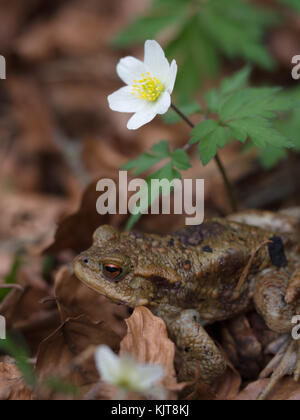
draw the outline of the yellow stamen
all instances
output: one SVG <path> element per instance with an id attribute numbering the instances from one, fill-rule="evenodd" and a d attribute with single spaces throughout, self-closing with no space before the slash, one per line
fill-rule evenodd
<path id="1" fill-rule="evenodd" d="M 143 77 L 139 80 L 134 80 L 135 85 L 132 85 L 132 94 L 142 100 L 147 100 L 151 102 L 156 101 L 163 91 L 164 87 L 158 78 L 154 77 L 153 78 L 149 72 L 145 76 L 145 74 L 140 75 Z"/>

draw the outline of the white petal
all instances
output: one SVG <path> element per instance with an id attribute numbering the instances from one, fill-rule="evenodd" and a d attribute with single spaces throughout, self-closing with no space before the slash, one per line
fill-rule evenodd
<path id="1" fill-rule="evenodd" d="M 129 85 L 120 89 L 109 96 L 108 95 L 108 100 L 110 108 L 114 111 L 131 113 L 132 112 L 137 112 L 142 109 L 143 109 L 144 105 L 143 101 L 135 96 L 132 95 L 132 89 Z"/>
<path id="2" fill-rule="evenodd" d="M 164 84 L 167 82 L 170 69 L 170 66 L 168 61 L 163 50 L 159 44 L 154 40 L 149 40 L 145 42 L 145 54 L 144 61 L 146 66 L 148 67 L 151 74 L 156 77 Z"/>
<path id="3" fill-rule="evenodd" d="M 132 85 L 134 82 L 134 80 L 141 79 L 143 74 L 147 73 L 148 69 L 147 68 L 143 62 L 131 56 L 121 59 L 117 66 L 117 73 L 120 78 L 128 85 Z"/>
<path id="4" fill-rule="evenodd" d="M 144 110 L 140 111 L 133 115 L 129 121 L 128 120 L 127 128 L 131 130 L 135 130 L 148 123 L 154 119 L 157 114 L 158 113 L 154 111 L 154 107 L 146 107 Z"/>
<path id="5" fill-rule="evenodd" d="M 171 105 L 171 97 L 170 95 L 166 90 L 155 103 L 153 106 L 153 112 L 155 112 L 155 114 L 164 114 L 167 112 Z"/>
<path id="6" fill-rule="evenodd" d="M 168 80 L 166 84 L 166 89 L 171 95 L 172 93 L 174 88 L 177 75 L 177 71 L 178 69 L 177 64 L 175 60 L 173 60 L 171 64 L 170 69 Z"/>
<path id="7" fill-rule="evenodd" d="M 97 368 L 103 380 L 109 383 L 114 383 L 118 379 L 119 373 L 119 358 L 112 351 L 108 346 L 102 345 L 97 348 L 95 355 L 95 359 Z"/>
<path id="8" fill-rule="evenodd" d="M 139 372 L 140 376 L 138 385 L 141 390 L 145 390 L 153 385 L 163 378 L 164 374 L 164 370 L 161 366 L 157 365 L 145 365 L 139 367 Z"/>

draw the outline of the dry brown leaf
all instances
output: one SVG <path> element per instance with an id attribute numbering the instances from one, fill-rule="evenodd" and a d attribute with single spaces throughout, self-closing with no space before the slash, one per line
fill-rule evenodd
<path id="1" fill-rule="evenodd" d="M 34 396 L 33 391 L 29 388 L 26 385 L 23 381 L 22 376 L 16 366 L 9 358 L 5 358 L 4 362 L 0 362 L 0 400 L 33 400 Z"/>
<path id="2" fill-rule="evenodd" d="M 22 193 L 14 194 L 1 191 L 0 210 L 1 215 L 0 226 L 0 235 L 3 246 L 3 249 L 9 250 L 12 255 L 18 250 L 29 246 L 38 245 L 54 235 L 57 220 L 62 216 L 67 208 L 65 201 L 53 198 L 50 199 L 37 194 L 24 194 Z M 8 270 L 2 274 L 6 275 Z"/>
<path id="3" fill-rule="evenodd" d="M 167 330 L 164 321 L 160 318 L 153 315 L 150 310 L 145 307 L 136 307 L 130 318 L 126 320 L 128 331 L 121 343 L 120 354 L 128 353 L 133 355 L 139 363 L 159 364 L 165 369 L 165 376 L 161 384 L 168 390 L 173 391 L 180 390 L 186 385 L 177 383 L 176 374 L 174 366 L 175 349 L 175 345 L 168 337 Z M 175 398 L 176 394 L 170 393 L 169 398 Z"/>
<path id="4" fill-rule="evenodd" d="M 223 376 L 219 380 L 216 387 L 214 388 L 216 393 L 216 399 L 221 400 L 231 400 L 235 398 L 238 394 L 241 388 L 242 380 L 240 373 L 235 369 L 227 357 L 225 357 L 227 362 L 227 370 Z"/>
<path id="5" fill-rule="evenodd" d="M 18 285 L 22 286 L 23 290 L 13 289 L 0 304 L 0 313 L 5 317 L 8 330 L 16 330 L 23 334 L 33 352 L 35 353 L 40 342 L 50 334 L 55 329 L 59 326 L 59 318 L 57 308 L 50 303 L 43 303 L 43 300 L 49 297 L 52 293 L 52 287 L 48 285 L 41 275 L 41 258 L 31 258 L 30 263 L 26 260 L 18 272 L 17 281 Z"/>
<path id="6" fill-rule="evenodd" d="M 235 366 L 245 378 L 251 379 L 256 378 L 262 368 L 262 346 L 253 331 L 246 316 L 242 315 L 226 322 L 222 325 L 221 332 L 222 338 L 221 342 L 222 346 Z"/>
<path id="7" fill-rule="evenodd" d="M 89 349 L 102 344 L 106 344 L 115 351 L 118 351 L 120 343 L 120 338 L 114 333 L 106 322 L 93 322 L 87 317 L 83 315 L 76 318 L 69 318 L 51 335 L 41 343 L 38 351 L 36 369 L 43 399 L 44 398 L 61 398 L 63 395 L 58 395 L 43 385 L 51 378 L 62 379 L 80 388 L 90 386 L 99 381 L 99 374 L 95 366 L 91 353 L 88 359 L 79 356 Z M 74 365 L 74 358 L 78 358 L 79 362 Z M 85 392 L 89 389 L 84 389 Z"/>
<path id="8" fill-rule="evenodd" d="M 266 400 L 300 400 L 300 384 L 295 382 L 293 378 L 289 377 L 284 377 L 280 382 L 275 389 L 269 396 Z M 260 379 L 256 381 L 249 384 L 235 399 L 238 400 L 256 400 L 259 395 L 264 389 L 268 383 L 269 379 Z"/>
<path id="9" fill-rule="evenodd" d="M 100 194 L 96 190 L 96 185 L 99 180 L 96 180 L 90 184 L 83 195 L 80 208 L 76 213 L 68 217 L 59 223 L 55 236 L 55 242 L 44 252 L 50 254 L 59 252 L 63 250 L 70 249 L 78 253 L 84 251 L 92 245 L 92 237 L 95 230 L 102 224 L 110 224 L 114 226 L 119 226 L 121 222 L 126 220 L 127 216 L 113 215 L 108 215 L 102 216 L 97 213 L 96 204 Z"/>
<path id="10" fill-rule="evenodd" d="M 40 344 L 37 359 L 37 371 L 40 383 L 41 383 L 53 376 L 61 377 L 71 383 L 79 387 L 83 396 L 96 386 L 98 389 L 99 374 L 95 367 L 92 355 L 96 346 L 106 344 L 115 351 L 119 349 L 121 338 L 125 335 L 126 329 L 124 318 L 128 316 L 128 309 L 124 306 L 120 306 L 112 303 L 104 297 L 84 286 L 72 273 L 67 266 L 63 266 L 57 273 L 55 281 L 55 293 L 62 324 L 58 329 Z M 66 397 L 49 390 L 42 385 L 42 397 L 54 399 Z M 90 358 L 83 357 L 88 351 Z M 105 390 L 103 383 L 100 388 Z"/>

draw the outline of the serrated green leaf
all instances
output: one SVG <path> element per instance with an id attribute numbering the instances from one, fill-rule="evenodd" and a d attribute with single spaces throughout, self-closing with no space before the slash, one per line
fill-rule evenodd
<path id="1" fill-rule="evenodd" d="M 266 47 L 264 47 L 262 40 L 264 30 L 277 22 L 277 18 L 274 12 L 268 12 L 247 2 L 243 2 L 238 0 L 209 0 L 201 9 L 199 16 L 202 25 L 215 42 L 224 53 L 231 58 L 241 56 L 252 62 L 256 63 L 266 68 L 271 69 L 275 64 L 270 55 Z"/>
<path id="2" fill-rule="evenodd" d="M 211 112 L 216 113 L 218 110 L 219 102 L 220 100 L 219 95 L 217 91 L 217 89 L 211 89 L 205 94 L 204 99 L 205 99 L 208 111 Z"/>
<path id="3" fill-rule="evenodd" d="M 200 158 L 203 164 L 204 165 L 208 164 L 211 159 L 215 157 L 218 149 L 224 147 L 230 137 L 230 133 L 225 127 L 218 126 L 209 132 L 203 137 L 199 143 L 198 149 L 200 154 Z"/>
<path id="4" fill-rule="evenodd" d="M 232 77 L 224 79 L 221 85 L 221 87 L 220 91 L 221 95 L 226 95 L 234 92 L 246 87 L 249 81 L 249 77 L 251 72 L 251 68 L 250 66 L 246 66 L 241 70 L 235 73 Z"/>
<path id="5" fill-rule="evenodd" d="M 134 175 L 139 175 L 158 163 L 162 160 L 171 156 L 171 153 L 169 149 L 169 143 L 164 140 L 154 145 L 151 149 L 152 153 L 146 152 L 141 154 L 138 158 L 128 162 L 122 166 L 122 169 L 127 171 L 134 170 Z"/>
<path id="6" fill-rule="evenodd" d="M 215 157 L 217 152 L 217 145 L 214 138 L 214 132 L 209 134 L 199 143 L 198 149 L 200 154 L 200 158 L 204 166 L 208 164 L 209 163 L 211 159 Z"/>
<path id="7" fill-rule="evenodd" d="M 181 179 L 181 175 L 177 170 L 173 168 L 172 162 L 171 161 L 154 173 L 148 177 L 147 176 L 147 180 L 150 179 L 166 179 L 170 181 L 171 181 L 174 179 Z"/>
<path id="8" fill-rule="evenodd" d="M 192 144 L 196 143 L 200 141 L 206 136 L 210 133 L 215 131 L 218 127 L 218 125 L 217 121 L 212 119 L 209 119 L 202 122 L 201 122 L 192 130 L 191 135 L 191 139 L 188 143 Z"/>
<path id="9" fill-rule="evenodd" d="M 262 118 L 245 118 L 243 119 L 234 121 L 230 124 L 235 128 L 245 131 L 255 145 L 261 149 L 265 149 L 269 145 L 279 148 L 288 147 L 293 147 L 293 143 L 285 136 L 271 126 L 270 122 Z"/>
<path id="10" fill-rule="evenodd" d="M 172 155 L 172 160 L 173 166 L 179 170 L 186 170 L 190 168 L 191 168 L 191 164 L 190 159 L 186 152 L 185 151 L 181 149 L 178 149 L 174 151 Z"/>
<path id="11" fill-rule="evenodd" d="M 234 119 L 239 119 L 258 116 L 268 118 L 274 118 L 279 111 L 286 111 L 292 108 L 293 102 L 284 96 L 279 96 L 278 93 L 281 89 L 277 88 L 247 88 L 232 94 L 221 103 L 219 113 L 221 122 L 225 122 Z"/>
<path id="12" fill-rule="evenodd" d="M 164 140 L 163 140 L 158 143 L 152 146 L 151 151 L 157 156 L 164 158 L 170 157 L 170 152 L 169 145 L 168 141 Z"/>
<path id="13" fill-rule="evenodd" d="M 230 135 L 229 131 L 225 128 L 221 126 L 220 126 L 213 132 L 214 140 L 219 147 L 221 148 L 225 146 L 230 137 Z"/>
<path id="14" fill-rule="evenodd" d="M 122 167 L 123 170 L 128 170 L 126 171 L 134 170 L 133 174 L 138 175 L 146 171 L 161 161 L 163 159 L 159 156 L 155 156 L 149 153 L 144 153 L 137 158 L 137 159 L 130 161 L 124 165 Z"/>
<path id="15" fill-rule="evenodd" d="M 233 139 L 239 140 L 240 141 L 244 143 L 247 139 L 248 136 L 246 131 L 244 130 L 237 124 L 239 120 L 235 121 L 228 123 L 229 128 L 230 126 L 230 131 Z"/>
<path id="16" fill-rule="evenodd" d="M 199 143 L 198 149 L 200 154 L 200 158 L 204 166 L 208 164 L 212 158 L 216 156 L 218 148 L 224 147 L 230 137 L 229 131 L 225 127 L 218 126 L 217 128 L 205 136 Z"/>

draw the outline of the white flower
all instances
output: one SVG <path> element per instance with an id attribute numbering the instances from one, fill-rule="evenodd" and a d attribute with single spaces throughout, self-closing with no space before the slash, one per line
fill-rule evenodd
<path id="1" fill-rule="evenodd" d="M 153 120 L 157 114 L 163 114 L 167 112 L 171 104 L 171 95 L 173 91 L 177 74 L 177 65 L 174 59 L 170 65 L 161 46 L 155 40 L 148 40 L 145 44 L 145 51 L 144 62 L 132 57 L 122 58 L 117 66 L 117 72 L 122 81 L 128 85 L 120 89 L 108 97 L 109 106 L 113 111 L 135 113 L 128 122 L 127 129 L 137 129 Z"/>
<path id="2" fill-rule="evenodd" d="M 162 367 L 158 365 L 144 364 L 140 364 L 128 355 L 119 357 L 113 353 L 111 349 L 108 346 L 102 345 L 97 348 L 95 355 L 96 365 L 103 381 L 116 386 L 126 391 L 132 391 L 142 393 L 146 392 L 157 382 L 164 376 L 164 371 Z"/>

